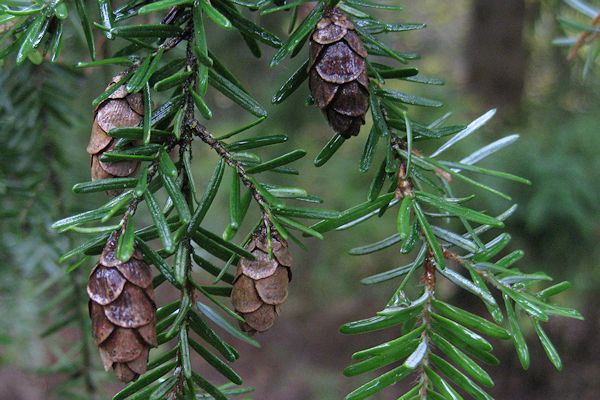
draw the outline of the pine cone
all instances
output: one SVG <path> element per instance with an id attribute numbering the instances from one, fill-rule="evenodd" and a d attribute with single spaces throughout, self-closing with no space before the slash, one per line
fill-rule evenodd
<path id="1" fill-rule="evenodd" d="M 355 31 L 354 26 L 338 9 L 334 8 L 326 13 L 324 17 L 319 21 L 315 30 L 311 35 L 310 44 L 309 83 L 311 92 L 316 104 L 325 114 L 331 127 L 338 133 L 347 138 L 358 135 L 361 127 L 365 122 L 365 115 L 369 107 L 369 83 L 365 59 L 368 54 L 361 40 Z"/>
<path id="2" fill-rule="evenodd" d="M 146 371 L 149 349 L 157 346 L 156 327 L 156 303 L 152 283 L 152 276 L 150 268 L 143 260 L 140 252 L 136 249 L 131 259 L 123 263 L 115 257 L 118 236 L 114 232 L 109 239 L 100 257 L 99 263 L 93 269 L 87 286 L 89 312 L 92 322 L 92 333 L 99 350 L 104 367 L 107 371 L 112 368 L 119 379 L 124 382 L 130 382 Z"/>
<path id="3" fill-rule="evenodd" d="M 86 150 L 91 156 L 91 174 L 92 180 L 105 179 L 116 177 L 127 177 L 133 175 L 139 165 L 139 161 L 128 160 L 113 162 L 106 162 L 100 161 L 100 157 L 104 152 L 114 150 L 116 140 L 107 134 L 111 129 L 121 127 L 132 127 L 138 125 L 142 120 L 144 112 L 142 93 L 128 94 L 126 87 L 122 85 L 96 108 L 90 140 Z M 124 75 L 115 75 L 107 88 L 108 89 L 115 85 Z"/>
<path id="4" fill-rule="evenodd" d="M 245 248 L 254 255 L 255 260 L 244 259 L 240 260 L 232 292 L 232 301 L 234 308 L 247 322 L 239 324 L 243 330 L 252 334 L 268 330 L 273 324 L 279 311 L 279 306 L 286 300 L 288 293 L 288 284 L 291 279 L 291 273 L 292 259 L 286 242 L 275 235 L 272 238 L 272 245 L 273 259 L 269 258 L 267 238 L 264 231 L 259 231 Z"/>

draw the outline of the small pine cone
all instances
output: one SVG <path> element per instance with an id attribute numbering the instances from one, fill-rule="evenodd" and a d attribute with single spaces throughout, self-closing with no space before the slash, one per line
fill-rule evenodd
<path id="1" fill-rule="evenodd" d="M 232 293 L 232 301 L 234 308 L 247 322 L 240 324 L 241 329 L 252 334 L 268 330 L 273 324 L 279 311 L 279 306 L 286 300 L 288 293 L 288 285 L 291 278 L 292 259 L 286 241 L 274 235 L 271 242 L 273 258 L 269 258 L 268 242 L 264 231 L 259 231 L 245 248 L 254 255 L 255 260 L 243 259 L 239 262 Z"/>
<path id="2" fill-rule="evenodd" d="M 107 134 L 113 128 L 137 126 L 142 120 L 144 111 L 142 93 L 128 94 L 126 87 L 122 85 L 96 108 L 90 140 L 86 150 L 91 156 L 91 174 L 92 180 L 105 179 L 116 177 L 127 177 L 133 175 L 139 165 L 138 161 L 131 160 L 112 162 L 106 162 L 100 161 L 100 157 L 104 152 L 114 150 L 116 140 Z M 106 89 L 112 88 L 124 75 L 116 75 Z"/>
<path id="3" fill-rule="evenodd" d="M 150 347 L 157 347 L 156 324 L 156 303 L 153 290 L 151 269 L 143 260 L 141 253 L 136 249 L 131 259 L 124 263 L 116 258 L 117 235 L 113 234 L 109 239 L 100 257 L 99 263 L 94 267 L 89 278 L 87 289 L 90 300 L 88 304 L 90 317 L 92 322 L 92 333 L 99 350 L 104 367 L 107 371 L 112 368 L 118 378 L 125 383 L 134 380 L 146 371 Z"/>
<path id="4" fill-rule="evenodd" d="M 334 131 L 347 138 L 358 135 L 361 127 L 365 122 L 365 115 L 369 107 L 369 83 L 366 65 L 366 58 L 368 54 L 355 30 L 354 26 L 338 9 L 334 8 L 326 13 L 324 17 L 319 21 L 315 30 L 311 35 L 310 44 L 309 83 L 311 92 L 316 104 L 324 113 Z"/>

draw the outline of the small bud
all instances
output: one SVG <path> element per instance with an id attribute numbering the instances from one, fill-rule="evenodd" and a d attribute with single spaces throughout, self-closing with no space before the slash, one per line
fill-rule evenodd
<path id="1" fill-rule="evenodd" d="M 401 199 L 407 196 L 412 197 L 414 194 L 414 190 L 411 182 L 407 179 L 406 162 L 401 162 L 398 170 L 397 177 L 397 187 L 395 192 L 395 196 L 397 199 Z"/>

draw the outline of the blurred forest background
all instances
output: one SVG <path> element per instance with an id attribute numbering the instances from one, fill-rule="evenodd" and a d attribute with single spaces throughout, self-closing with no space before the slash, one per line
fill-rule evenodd
<path id="1" fill-rule="evenodd" d="M 567 63 L 564 49 L 552 47 L 553 38 L 564 35 L 555 17 L 566 7 L 561 1 L 487 0 L 425 0 L 404 2 L 405 10 L 394 16 L 401 22 L 426 22 L 428 29 L 395 35 L 395 49 L 420 52 L 422 59 L 415 64 L 424 74 L 445 79 L 445 87 L 410 86 L 409 90 L 443 100 L 447 105 L 437 112 L 413 110 L 421 120 L 432 120 L 451 110 L 453 123 L 466 123 L 494 106 L 499 114 L 483 132 L 455 147 L 454 151 L 464 156 L 483 144 L 515 131 L 522 139 L 485 165 L 532 179 L 532 187 L 504 184 L 503 191 L 512 195 L 521 208 L 506 226 L 513 236 L 513 246 L 527 250 L 520 268 L 529 272 L 544 270 L 558 281 L 570 280 L 575 288 L 556 300 L 581 310 L 587 321 L 553 319 L 546 327 L 564 359 L 565 370 L 559 374 L 550 364 L 536 340 L 531 340 L 532 367 L 524 373 L 510 344 L 498 343 L 496 351 L 503 364 L 490 370 L 497 385 L 491 392 L 497 399 L 597 399 L 600 392 L 600 308 L 596 304 L 600 287 L 600 134 L 600 80 L 596 74 L 581 80 L 582 61 Z M 40 89 L 45 67 L 25 72 L 8 77 L 6 71 L 0 71 L 0 279 L 0 400 L 39 400 L 65 397 L 54 395 L 72 371 L 65 355 L 72 357 L 82 349 L 70 347 L 80 339 L 76 325 L 46 340 L 39 337 L 56 316 L 49 294 L 71 280 L 82 286 L 91 265 L 87 265 L 66 277 L 67 266 L 55 263 L 59 254 L 73 244 L 68 236 L 56 234 L 47 228 L 54 219 L 103 201 L 103 194 L 73 195 L 69 189 L 74 183 L 89 180 L 88 157 L 85 151 L 91 120 L 91 100 L 99 94 L 116 70 L 108 68 L 79 71 L 57 84 L 71 103 L 66 113 L 71 126 L 28 120 L 26 116 L 13 114 L 4 88 L 20 83 Z M 241 358 L 236 364 L 247 385 L 258 388 L 251 396 L 258 400 L 337 400 L 363 380 L 344 378 L 341 373 L 355 350 L 382 341 L 385 337 L 342 337 L 337 330 L 342 323 L 371 315 L 391 294 L 394 283 L 376 287 L 361 286 L 359 279 L 388 267 L 403 264 L 402 256 L 394 251 L 358 258 L 346 254 L 349 248 L 385 237 L 386 226 L 371 220 L 358 238 L 352 231 L 332 233 L 325 241 L 307 240 L 308 251 L 294 247 L 296 263 L 290 297 L 276 326 L 259 337 L 263 347 L 258 350 L 238 342 Z M 342 210 L 365 199 L 369 179 L 358 172 L 358 163 L 368 128 L 356 139 L 351 140 L 326 166 L 318 170 L 310 162 L 332 134 L 316 108 L 303 106 L 309 88 L 304 88 L 281 106 L 269 106 L 270 120 L 256 128 L 265 134 L 287 133 L 296 146 L 305 148 L 310 155 L 296 165 L 303 173 L 291 183 L 311 189 L 326 200 L 325 207 Z M 269 105 L 271 96 L 300 60 L 271 71 L 267 68 L 270 52 L 261 60 L 253 59 L 237 36 L 215 31 L 209 37 L 221 51 L 221 56 L 263 104 Z M 216 92 L 208 93 L 215 116 L 207 126 L 218 134 L 240 124 L 240 109 Z M 90 358 L 97 371 L 90 377 L 96 384 L 99 400 L 120 387 L 99 369 L 99 358 L 94 348 Z M 493 215 L 504 210 L 507 204 L 483 195 L 479 203 Z M 210 217 L 211 228 L 223 229 L 227 221 L 227 204 L 224 199 L 222 210 Z M 67 53 L 66 65 L 86 57 L 80 38 L 73 34 L 68 47 L 81 47 L 81 54 Z M 201 151 L 196 151 L 195 168 L 207 177 L 211 172 Z M 454 298 L 453 288 L 442 286 L 441 295 L 465 306 L 470 299 Z M 395 399 L 402 388 L 390 388 L 379 395 L 378 399 Z M 273 32 L 283 32 L 283 20 L 271 17 Z M 482 305 L 474 304 L 469 309 L 483 312 Z"/>

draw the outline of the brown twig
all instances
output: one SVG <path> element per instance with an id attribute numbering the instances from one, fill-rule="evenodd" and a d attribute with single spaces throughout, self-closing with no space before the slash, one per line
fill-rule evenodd
<path id="1" fill-rule="evenodd" d="M 241 182 L 251 191 L 253 197 L 259 206 L 261 210 L 265 224 L 271 224 L 270 215 L 270 208 L 266 199 L 262 196 L 243 166 L 240 162 L 234 159 L 232 155 L 218 139 L 208 131 L 206 127 L 197 120 L 194 116 L 194 105 L 190 90 L 195 86 L 197 79 L 197 59 L 188 41 L 186 56 L 189 70 L 193 72 L 184 84 L 185 102 L 184 129 L 185 145 L 191 144 L 192 136 L 196 136 L 210 147 L 223 159 L 226 164 L 234 169 L 240 178 Z"/>
<path id="2" fill-rule="evenodd" d="M 424 270 L 422 280 L 429 295 L 426 301 L 421 315 L 422 321 L 426 328 L 421 335 L 421 340 L 426 341 L 429 347 L 429 331 L 431 324 L 431 303 L 435 291 L 436 277 L 436 272 L 433 255 L 430 251 L 424 262 Z M 427 391 L 429 384 L 429 379 L 424 369 L 429 365 L 428 353 L 424 357 L 420 367 L 420 384 L 422 385 L 419 391 L 419 399 L 425 400 L 429 397 Z"/>
<path id="3" fill-rule="evenodd" d="M 190 129 L 194 132 L 194 134 L 207 144 L 224 160 L 226 164 L 235 169 L 242 182 L 251 192 L 253 197 L 261 209 L 264 218 L 266 222 L 270 220 L 269 214 L 270 210 L 268 203 L 260 193 L 243 166 L 240 162 L 234 159 L 232 155 L 219 140 L 218 140 L 198 121 L 194 119 L 188 127 Z"/>
<path id="4" fill-rule="evenodd" d="M 432 300 L 434 295 L 436 282 L 436 270 L 433 253 L 430 250 L 423 264 L 424 271 L 421 280 L 428 295 L 421 316 L 422 323 L 426 328 L 421 335 L 421 340 L 430 345 L 429 334 L 431 324 Z M 411 178 L 408 174 L 406 161 L 401 159 L 397 174 L 398 181 L 395 195 L 398 200 L 407 196 L 414 196 L 414 184 Z M 428 397 L 429 378 L 425 370 L 429 365 L 428 351 L 419 365 L 419 382 L 421 386 L 418 395 L 420 400 L 426 400 Z M 407 143 L 396 136 L 392 134 L 390 145 L 396 152 L 399 157 L 399 150 L 407 151 Z M 421 153 L 413 149 L 411 153 L 421 157 Z"/>
<path id="5" fill-rule="evenodd" d="M 394 150 L 398 151 L 400 150 L 407 151 L 407 145 L 404 141 L 397 137 L 398 136 L 393 135 L 391 139 L 391 145 Z M 437 175 L 448 182 L 448 183 L 452 182 L 452 177 L 449 173 L 437 167 L 432 171 Z M 418 157 L 422 157 L 424 155 L 418 150 L 413 148 L 412 154 Z"/>
<path id="6" fill-rule="evenodd" d="M 567 57 L 567 60 L 571 61 L 575 59 L 577 55 L 577 53 L 583 45 L 592 41 L 596 39 L 600 34 L 599 32 L 590 32 L 586 31 L 581 33 L 575 43 L 571 48 Z M 597 26 L 600 22 L 600 13 L 591 21 L 591 26 Z"/>

